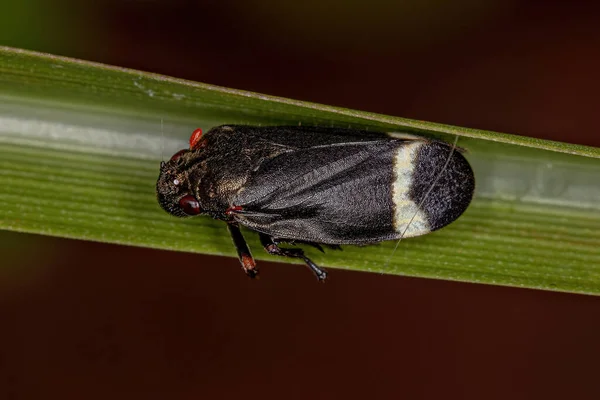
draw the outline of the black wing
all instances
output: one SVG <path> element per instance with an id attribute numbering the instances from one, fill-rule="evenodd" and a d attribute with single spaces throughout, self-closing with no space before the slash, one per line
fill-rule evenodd
<path id="1" fill-rule="evenodd" d="M 289 141 L 305 142 L 301 137 L 307 133 L 303 130 L 296 135 L 281 134 L 282 144 L 293 146 L 296 150 L 286 152 L 261 164 L 234 199 L 234 205 L 242 207 L 243 211 L 235 217 L 243 225 L 276 238 L 333 244 L 378 242 L 399 237 L 393 225 L 394 208 L 391 190 L 395 177 L 393 169 L 397 148 L 402 145 L 403 140 L 394 140 L 380 134 L 365 136 L 360 132 L 356 133 L 356 140 L 345 134 L 339 138 L 316 133 L 320 144 L 307 147 Z M 261 132 L 263 139 L 278 141 L 272 135 L 266 136 Z"/>

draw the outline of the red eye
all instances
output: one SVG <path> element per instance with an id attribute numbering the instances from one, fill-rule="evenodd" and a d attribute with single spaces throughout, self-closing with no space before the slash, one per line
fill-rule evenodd
<path id="1" fill-rule="evenodd" d="M 170 161 L 172 161 L 176 160 L 181 157 L 184 153 L 188 151 L 187 149 L 182 149 L 174 154 L 170 159 Z"/>
<path id="2" fill-rule="evenodd" d="M 199 143 L 202 137 L 202 131 L 200 128 L 196 128 L 192 133 L 189 140 L 190 148 L 191 151 L 200 147 Z"/>
<path id="3" fill-rule="evenodd" d="M 197 215 L 201 212 L 199 203 L 193 195 L 186 195 L 179 200 L 179 204 L 185 214 L 190 215 Z"/>

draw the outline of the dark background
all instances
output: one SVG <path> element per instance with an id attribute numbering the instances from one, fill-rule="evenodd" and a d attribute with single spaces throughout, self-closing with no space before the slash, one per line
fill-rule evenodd
<path id="1" fill-rule="evenodd" d="M 262 280 L 249 281 L 235 259 L 167 252 L 1 232 L 3 263 L 0 273 L 0 399 L 202 398 L 316 398 L 599 399 L 600 301 L 595 297 L 331 270 L 329 282 L 321 286 L 303 266 L 261 262 Z M 299 4 L 277 0 L 217 1 L 104 1 L 90 2 L 13 0 L 0 6 L 0 43 L 145 70 L 219 85 L 399 116 L 597 146 L 600 81 L 600 9 L 593 2 L 511 1 L 305 1 Z"/>

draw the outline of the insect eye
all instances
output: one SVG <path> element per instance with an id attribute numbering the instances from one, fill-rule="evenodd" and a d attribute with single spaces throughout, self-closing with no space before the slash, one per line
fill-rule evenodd
<path id="1" fill-rule="evenodd" d="M 182 149 L 174 154 L 170 159 L 170 161 L 174 161 L 180 158 L 184 153 L 188 151 L 187 149 Z"/>
<path id="2" fill-rule="evenodd" d="M 202 131 L 199 127 L 192 132 L 192 134 L 189 139 L 190 149 L 195 149 L 200 146 L 199 144 L 202 137 Z"/>
<path id="3" fill-rule="evenodd" d="M 196 198 L 192 195 L 186 195 L 179 200 L 179 206 L 181 207 L 185 214 L 190 215 L 197 215 L 201 212 L 199 203 Z"/>

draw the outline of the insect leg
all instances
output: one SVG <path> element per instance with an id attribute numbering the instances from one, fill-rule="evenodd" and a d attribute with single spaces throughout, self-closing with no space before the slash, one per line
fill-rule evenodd
<path id="1" fill-rule="evenodd" d="M 245 240 L 241 232 L 237 223 L 230 222 L 227 225 L 238 254 L 239 259 L 243 270 L 250 278 L 255 278 L 258 274 L 258 269 Z"/>
<path id="2" fill-rule="evenodd" d="M 260 233 L 259 236 L 262 244 L 267 252 L 272 255 L 276 255 L 303 259 L 306 264 L 313 272 L 316 276 L 319 281 L 324 281 L 327 276 L 327 272 L 319 267 L 305 255 L 302 249 L 292 249 L 280 248 L 274 241 L 271 237 L 265 234 Z"/>

